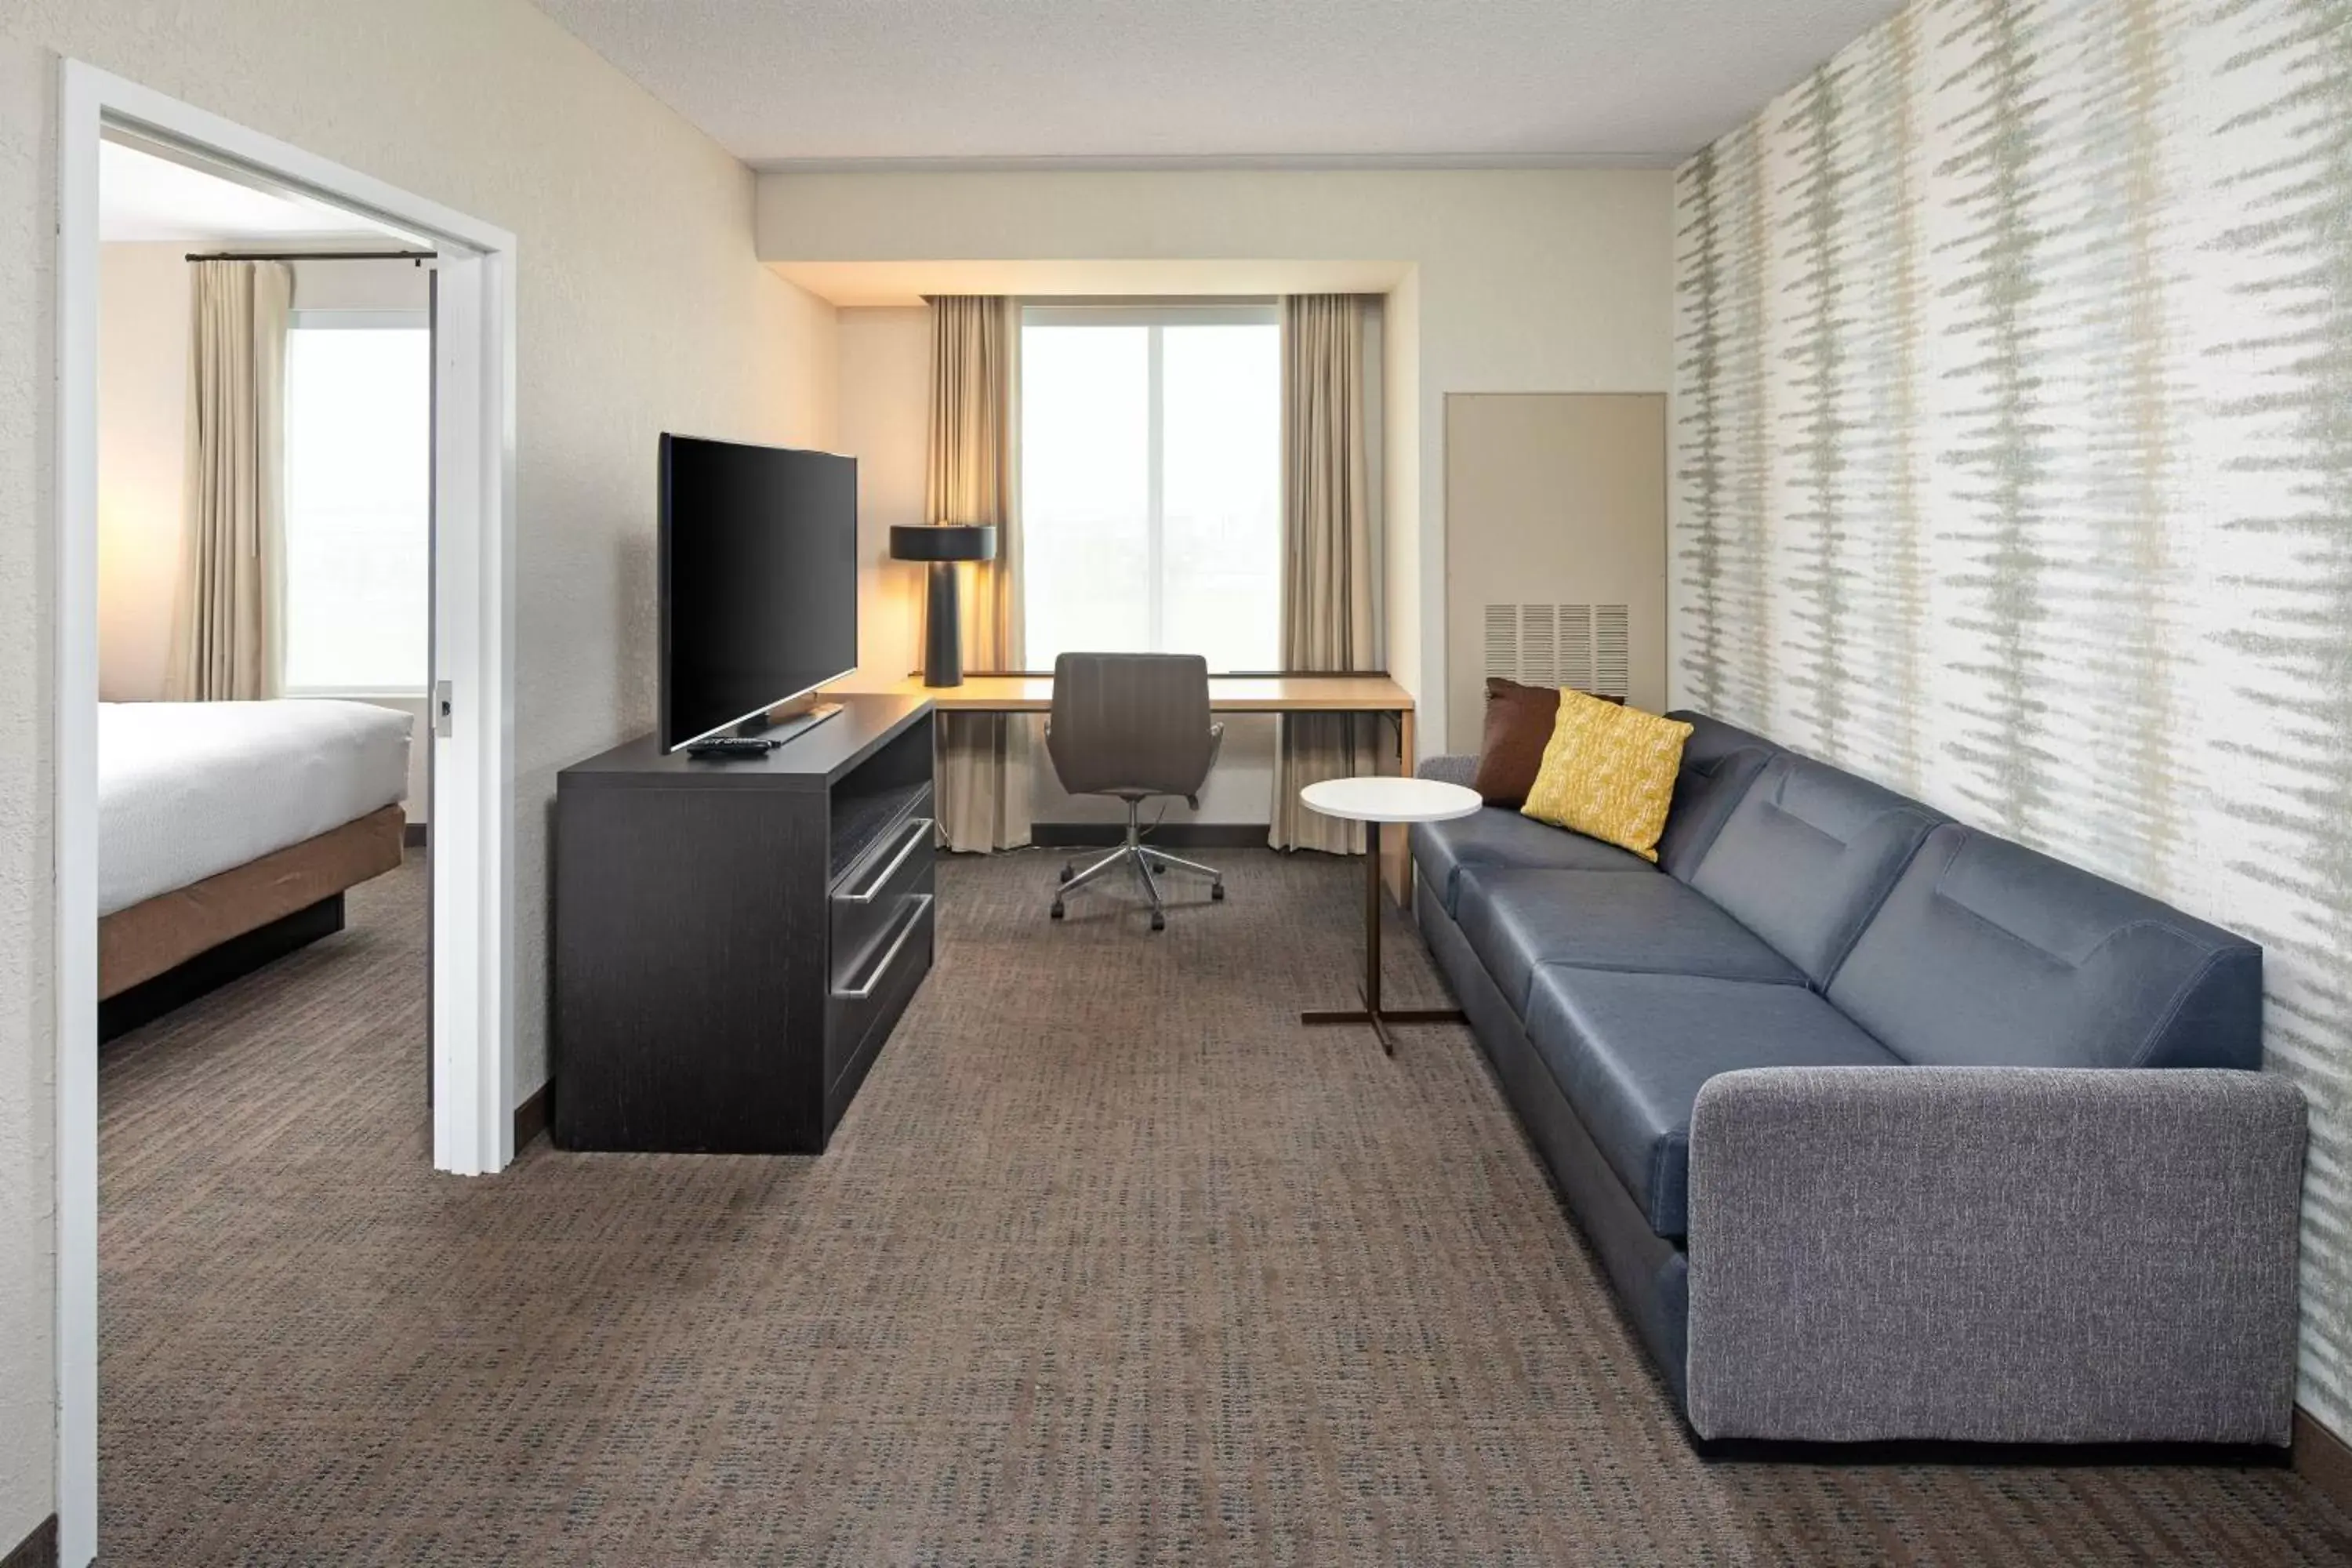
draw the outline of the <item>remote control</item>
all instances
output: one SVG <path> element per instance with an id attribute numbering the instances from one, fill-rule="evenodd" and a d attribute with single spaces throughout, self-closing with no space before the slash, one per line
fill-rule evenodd
<path id="1" fill-rule="evenodd" d="M 686 749 L 689 756 L 703 759 L 722 760 L 763 757 L 782 743 L 771 739 L 742 737 L 713 737 L 691 743 Z"/>

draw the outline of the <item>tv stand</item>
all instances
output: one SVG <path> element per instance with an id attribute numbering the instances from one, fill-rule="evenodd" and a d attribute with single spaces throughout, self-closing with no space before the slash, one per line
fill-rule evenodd
<path id="1" fill-rule="evenodd" d="M 560 772 L 555 812 L 551 1130 L 557 1146 L 574 1150 L 818 1154 L 929 968 L 933 954 L 933 713 L 926 699 L 856 696 L 808 721 L 774 752 L 718 766 L 662 751 L 650 735 Z"/>
<path id="2" fill-rule="evenodd" d="M 826 700 L 770 711 L 741 721 L 732 731 L 740 738 L 765 737 L 781 743 L 793 739 L 818 724 L 843 712 L 843 703 Z"/>

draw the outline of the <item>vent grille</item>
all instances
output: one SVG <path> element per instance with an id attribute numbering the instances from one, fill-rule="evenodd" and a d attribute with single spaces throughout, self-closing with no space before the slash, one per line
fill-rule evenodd
<path id="1" fill-rule="evenodd" d="M 1565 605 L 1559 606 L 1559 636 L 1555 678 L 1545 683 L 1583 691 L 1593 691 L 1594 666 L 1592 640 L 1593 607 L 1586 605 Z"/>
<path id="2" fill-rule="evenodd" d="M 1536 686 L 1565 687 L 1621 699 L 1629 696 L 1630 661 L 1629 608 L 1623 605 L 1558 604 L 1488 604 L 1484 614 L 1485 674 Z"/>
<path id="3" fill-rule="evenodd" d="M 1622 698 L 1628 695 L 1630 670 L 1630 644 L 1627 605 L 1603 605 L 1593 606 L 1593 685 L 1588 689 L 1600 694 Z"/>

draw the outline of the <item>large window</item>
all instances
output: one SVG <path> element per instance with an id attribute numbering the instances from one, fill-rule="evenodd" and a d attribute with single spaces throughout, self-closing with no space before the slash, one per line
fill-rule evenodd
<path id="1" fill-rule="evenodd" d="M 1275 306 L 1034 307 L 1024 310 L 1022 346 L 1022 576 L 1027 666 L 1043 670 L 1064 650 L 1202 653 L 1213 671 L 1265 670 L 1280 668 L 1280 327 Z"/>
<path id="2" fill-rule="evenodd" d="M 429 682 L 430 490 L 430 334 L 422 313 L 320 312 L 297 316 L 289 338 L 286 398 L 286 688 L 291 691 L 421 695 Z"/>

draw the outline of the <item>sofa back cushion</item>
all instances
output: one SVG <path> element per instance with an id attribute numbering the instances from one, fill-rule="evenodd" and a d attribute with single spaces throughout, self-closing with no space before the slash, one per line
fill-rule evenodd
<path id="1" fill-rule="evenodd" d="M 1948 823 L 1929 837 L 1862 934 L 1829 987 L 1829 1000 L 1906 1062 L 1941 1066 L 2196 1067 L 2254 1069 L 2261 1065 L 2261 949 L 2251 942 L 2103 879 L 2007 841 Z"/>
<path id="2" fill-rule="evenodd" d="M 1713 751 L 1695 757 L 1687 741 L 1666 820 L 1657 844 L 1659 868 L 1686 883 L 1743 796 L 1775 752 L 1763 745 Z"/>
<path id="3" fill-rule="evenodd" d="M 1738 800 L 1689 876 L 1690 884 L 1748 926 L 1803 971 L 1817 987 L 1827 984 L 1862 929 L 1939 816 L 1922 805 L 1821 763 L 1783 752 L 1773 755 Z"/>

